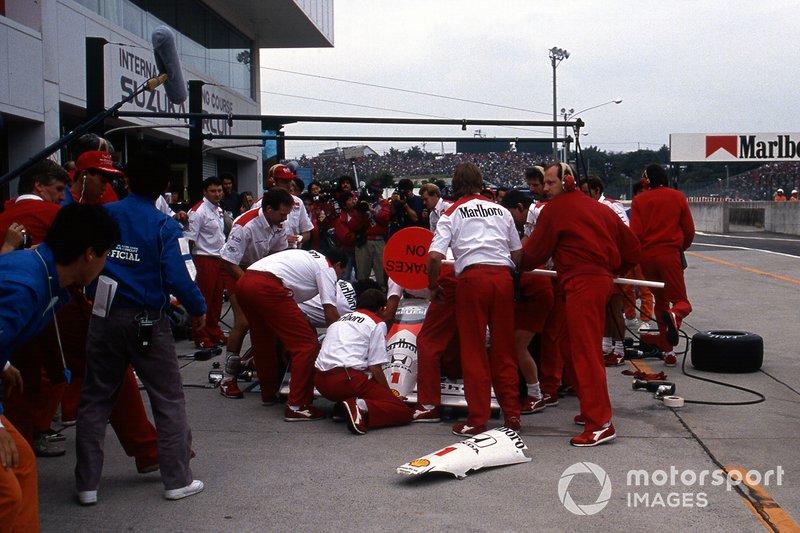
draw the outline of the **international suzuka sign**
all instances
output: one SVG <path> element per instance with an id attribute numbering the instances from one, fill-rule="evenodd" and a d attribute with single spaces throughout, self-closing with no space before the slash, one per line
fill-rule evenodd
<path id="1" fill-rule="evenodd" d="M 670 134 L 670 145 L 671 161 L 678 162 L 737 162 L 800 161 L 800 133 L 744 133 L 684 134 Z"/>
<path id="2" fill-rule="evenodd" d="M 384 269 L 386 273 L 394 282 L 407 289 L 416 290 L 427 288 L 428 282 L 427 264 L 428 260 L 428 251 L 434 234 L 426 229 L 418 227 L 410 227 L 401 230 L 394 234 L 387 243 L 384 250 Z"/>

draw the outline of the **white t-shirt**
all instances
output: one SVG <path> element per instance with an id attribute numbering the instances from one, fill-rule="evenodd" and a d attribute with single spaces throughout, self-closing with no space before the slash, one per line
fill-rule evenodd
<path id="1" fill-rule="evenodd" d="M 169 206 L 164 196 L 160 195 L 155 202 L 155 207 L 160 211 L 170 217 L 174 217 L 175 213 Z"/>
<path id="2" fill-rule="evenodd" d="M 525 225 L 524 226 L 524 236 L 528 237 L 532 234 L 539 216 L 539 215 L 546 204 L 545 202 L 541 202 L 537 203 L 532 203 L 529 208 Z"/>
<path id="3" fill-rule="evenodd" d="M 294 300 L 298 303 L 304 302 L 319 294 L 321 304 L 336 306 L 337 274 L 325 256 L 313 250 L 288 249 L 281 252 L 273 254 L 253 263 L 247 270 L 270 272 L 280 279 L 285 287 L 293 292 Z"/>
<path id="4" fill-rule="evenodd" d="M 449 246 L 452 250 L 455 260 L 455 270 L 457 276 L 468 266 L 480 264 L 514 267 L 511 252 L 521 249 L 521 243 L 511 213 L 503 207 L 479 195 L 473 195 L 460 199 L 443 213 L 437 225 L 437 229 L 429 250 L 445 255 Z"/>
<path id="5" fill-rule="evenodd" d="M 624 222 L 626 226 L 630 226 L 630 222 L 627 213 L 623 204 L 617 201 L 607 198 L 602 194 L 598 200 L 598 201 L 611 208 L 620 218 Z"/>
<path id="6" fill-rule="evenodd" d="M 378 316 L 368 311 L 358 310 L 343 316 L 329 327 L 315 363 L 315 368 L 321 371 L 326 371 L 338 368 L 345 368 L 365 371 L 369 366 L 380 365 L 390 362 L 386 347 L 387 326 Z"/>
<path id="7" fill-rule="evenodd" d="M 287 234 L 283 225 L 271 226 L 260 209 L 251 209 L 234 220 L 229 236 L 220 254 L 223 259 L 229 262 L 246 268 L 257 261 L 274 253 L 288 248 Z"/>
<path id="8" fill-rule="evenodd" d="M 339 314 L 343 315 L 356 309 L 356 296 L 355 291 L 351 284 L 344 280 L 338 280 L 337 284 L 336 299 L 336 307 Z M 323 328 L 327 326 L 323 307 L 318 294 L 309 300 L 298 304 L 300 309 L 315 328 Z"/>
<path id="9" fill-rule="evenodd" d="M 436 232 L 436 227 L 441 216 L 452 204 L 452 202 L 447 201 L 441 198 L 440 197 L 433 211 L 429 213 L 429 225 L 432 232 Z"/>
<path id="10" fill-rule="evenodd" d="M 189 211 L 189 227 L 184 233 L 185 237 L 194 242 L 193 255 L 218 256 L 225 243 L 224 226 L 223 210 L 205 198 Z"/>

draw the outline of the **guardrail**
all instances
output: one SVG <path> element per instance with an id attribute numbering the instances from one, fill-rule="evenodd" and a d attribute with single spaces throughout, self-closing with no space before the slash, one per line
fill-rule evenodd
<path id="1" fill-rule="evenodd" d="M 740 231 L 763 231 L 791 235 L 800 235 L 800 202 L 749 202 L 712 198 L 689 198 L 689 205 L 694 219 L 696 230 L 706 232 L 724 234 Z"/>

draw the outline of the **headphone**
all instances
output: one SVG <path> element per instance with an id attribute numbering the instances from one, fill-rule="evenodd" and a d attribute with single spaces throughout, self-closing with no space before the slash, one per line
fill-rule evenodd
<path id="1" fill-rule="evenodd" d="M 566 163 L 560 162 L 562 163 L 558 163 L 559 167 L 559 178 L 561 179 L 562 187 L 565 192 L 573 192 L 576 188 L 576 181 L 571 167 Z"/>

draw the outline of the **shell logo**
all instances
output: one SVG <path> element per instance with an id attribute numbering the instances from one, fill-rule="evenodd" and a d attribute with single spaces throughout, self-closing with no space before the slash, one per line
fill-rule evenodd
<path id="1" fill-rule="evenodd" d="M 425 467 L 430 465 L 430 461 L 427 459 L 416 459 L 409 462 L 409 465 L 413 467 Z"/>

